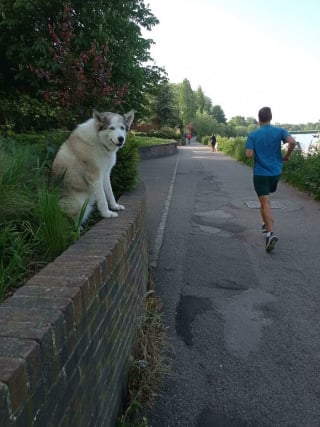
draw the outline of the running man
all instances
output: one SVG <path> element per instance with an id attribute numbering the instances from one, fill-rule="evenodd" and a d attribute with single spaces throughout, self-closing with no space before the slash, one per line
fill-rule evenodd
<path id="1" fill-rule="evenodd" d="M 270 124 L 272 117 L 272 113 L 270 107 L 264 107 L 258 111 L 259 126 L 261 127 L 249 134 L 246 143 L 246 158 L 254 157 L 253 179 L 254 187 L 260 202 L 260 211 L 263 222 L 262 227 L 262 232 L 266 234 L 266 252 L 271 252 L 274 248 L 278 238 L 273 232 L 273 220 L 270 202 L 269 194 L 275 192 L 281 175 L 283 161 L 288 161 L 292 152 L 295 148 L 296 142 L 286 129 L 275 127 Z M 281 143 L 288 143 L 288 148 L 284 157 L 282 157 L 281 147 Z"/>

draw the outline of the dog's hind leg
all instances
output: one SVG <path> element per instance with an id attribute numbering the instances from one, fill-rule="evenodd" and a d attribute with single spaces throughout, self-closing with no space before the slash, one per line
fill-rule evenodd
<path id="1" fill-rule="evenodd" d="M 92 204 L 88 204 L 88 202 L 85 195 L 79 195 L 74 194 L 71 196 L 66 196 L 61 198 L 59 202 L 62 211 L 64 212 L 77 223 L 80 219 L 82 224 L 87 220 L 93 208 Z M 84 205 L 87 204 L 87 206 Z"/>

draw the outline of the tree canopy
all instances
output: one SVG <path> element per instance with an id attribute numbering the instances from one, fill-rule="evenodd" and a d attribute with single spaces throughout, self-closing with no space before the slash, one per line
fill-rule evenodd
<path id="1" fill-rule="evenodd" d="M 224 112 L 220 105 L 215 105 L 200 86 L 194 91 L 187 77 L 179 84 L 169 83 L 165 70 L 153 64 L 150 52 L 153 40 L 142 35 L 142 29 L 150 30 L 159 23 L 144 0 L 0 0 L 0 95 L 2 101 L 0 105 L 0 126 L 12 128 L 18 131 L 56 127 L 73 127 L 75 123 L 91 115 L 92 109 L 115 109 L 121 113 L 129 109 L 136 109 L 136 118 L 151 122 L 156 128 L 167 126 L 178 128 L 182 131 L 193 127 L 200 135 L 209 130 L 230 136 L 242 135 L 258 126 L 255 119 L 236 116 L 227 122 Z M 310 127 L 317 130 L 319 123 Z"/>
<path id="2" fill-rule="evenodd" d="M 114 104 L 112 96 L 117 96 L 116 102 L 121 110 L 128 106 L 132 109 L 140 110 L 146 92 L 162 78 L 164 71 L 157 67 L 145 64 L 150 58 L 150 47 L 153 40 L 144 38 L 141 33 L 141 28 L 150 29 L 159 22 L 142 0 L 105 1 L 101 0 L 20 0 L 0 0 L 0 47 L 2 54 L 0 61 L 0 93 L 3 99 L 7 99 L 18 108 L 18 99 L 39 100 L 46 89 L 50 88 L 50 101 L 56 101 L 56 105 L 61 102 L 55 89 L 68 91 L 72 82 L 76 80 L 80 83 L 91 78 L 93 69 L 98 77 L 102 77 L 108 86 L 117 90 L 109 90 L 109 96 L 101 97 L 100 102 L 106 108 Z M 5 103 L 0 110 L 2 121 L 9 107 Z M 36 108 L 34 102 L 29 109 Z M 93 68 L 99 60 L 99 67 Z M 68 72 L 70 79 L 68 83 Z"/>

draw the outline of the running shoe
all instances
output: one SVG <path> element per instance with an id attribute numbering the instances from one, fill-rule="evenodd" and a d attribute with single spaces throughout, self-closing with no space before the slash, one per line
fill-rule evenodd
<path id="1" fill-rule="evenodd" d="M 263 233 L 267 233 L 266 225 L 264 224 L 262 224 L 261 229 L 262 234 Z"/>
<path id="2" fill-rule="evenodd" d="M 272 232 L 270 236 L 266 238 L 266 252 L 270 253 L 275 247 L 276 242 L 278 241 L 278 237 L 273 233 Z"/>

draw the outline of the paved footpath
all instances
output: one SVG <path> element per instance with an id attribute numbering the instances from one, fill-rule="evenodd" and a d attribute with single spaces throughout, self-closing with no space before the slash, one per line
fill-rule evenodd
<path id="1" fill-rule="evenodd" d="M 280 238 L 272 254 L 266 254 L 264 238 L 260 231 L 261 222 L 252 183 L 252 169 L 220 153 L 212 153 L 208 147 L 194 143 L 189 146 L 179 147 L 178 154 L 170 157 L 142 161 L 139 166 L 141 179 L 146 183 L 147 227 L 156 291 L 164 306 L 164 317 L 167 328 L 167 357 L 169 369 L 153 409 L 144 411 L 149 421 L 149 427 L 222 427 L 261 426 L 320 427 L 320 204 L 282 182 L 272 199 L 276 233 Z"/>

